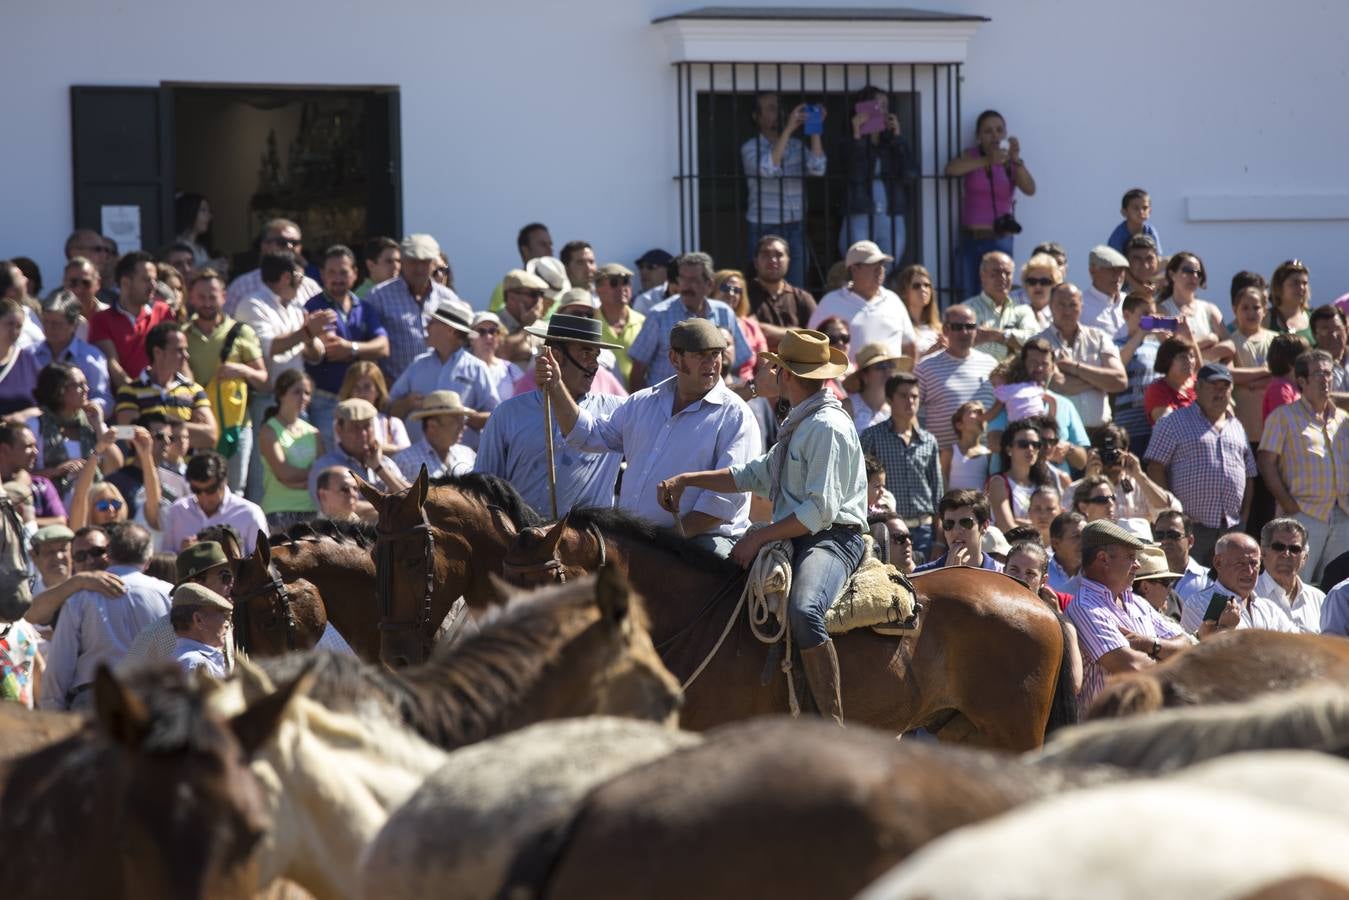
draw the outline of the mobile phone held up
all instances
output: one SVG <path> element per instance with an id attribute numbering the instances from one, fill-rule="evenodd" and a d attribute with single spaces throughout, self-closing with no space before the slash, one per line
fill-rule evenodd
<path id="1" fill-rule="evenodd" d="M 859 133 L 864 136 L 884 132 L 886 125 L 886 116 L 880 101 L 876 99 L 855 103 L 855 112 L 859 115 L 866 115 L 866 119 L 859 127 Z"/>
<path id="2" fill-rule="evenodd" d="M 805 107 L 805 113 L 804 134 L 808 136 L 822 135 L 823 131 L 823 108 L 818 104 L 807 104 Z"/>
<path id="3" fill-rule="evenodd" d="M 1176 333 L 1179 327 L 1179 319 L 1176 317 L 1169 317 L 1145 315 L 1140 318 L 1140 329 L 1146 331 L 1159 330 L 1163 330 Z"/>
<path id="4" fill-rule="evenodd" d="M 1203 616 L 1203 621 L 1210 622 L 1217 622 L 1224 611 L 1229 600 L 1234 599 L 1230 596 L 1215 592 Z"/>
<path id="5" fill-rule="evenodd" d="M 121 441 L 129 441 L 133 440 L 135 433 L 134 426 L 130 425 L 112 425 L 116 440 Z"/>

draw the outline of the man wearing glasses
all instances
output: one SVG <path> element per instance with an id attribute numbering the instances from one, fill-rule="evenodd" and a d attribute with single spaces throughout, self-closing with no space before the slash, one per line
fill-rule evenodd
<path id="1" fill-rule="evenodd" d="M 1203 590 L 1212 583 L 1211 571 L 1192 557 L 1191 550 L 1195 543 L 1193 522 L 1184 512 L 1166 511 L 1158 515 L 1152 525 L 1153 538 L 1166 555 L 1168 570 L 1181 574 L 1173 589 L 1183 602 L 1190 594 Z"/>
<path id="2" fill-rule="evenodd" d="M 944 315 L 943 333 L 947 341 L 946 350 L 924 356 L 913 370 L 918 379 L 921 399 L 920 424 L 933 435 L 939 447 L 949 446 L 957 442 L 951 417 L 963 403 L 973 400 L 980 401 L 985 409 L 992 408 L 994 397 L 988 377 L 998 363 L 993 357 L 973 347 L 977 327 L 975 314 L 968 306 L 957 304 L 947 309 Z"/>
<path id="3" fill-rule="evenodd" d="M 1225 630 L 1252 628 L 1285 632 L 1297 632 L 1301 630 L 1282 608 L 1257 590 L 1262 555 L 1260 545 L 1248 535 L 1234 531 L 1223 535 L 1216 544 L 1213 560 L 1215 579 L 1205 590 L 1192 593 L 1182 600 L 1182 626 L 1202 640 Z"/>
<path id="4" fill-rule="evenodd" d="M 1082 531 L 1082 575 L 1074 600 L 1064 613 L 1076 629 L 1084 663 L 1083 684 L 1078 703 L 1086 710 L 1104 685 L 1106 675 L 1144 670 L 1190 646 L 1192 642 L 1182 628 L 1132 592 L 1132 584 L 1140 566 L 1136 555 L 1148 545 L 1114 522 L 1103 520 L 1088 524 Z"/>
<path id="5" fill-rule="evenodd" d="M 938 518 L 947 549 L 943 555 L 926 563 L 914 570 L 919 573 L 949 566 L 964 566 L 1002 572 L 1004 566 L 982 550 L 984 532 L 991 520 L 991 511 L 987 497 L 981 490 L 957 489 L 948 492 L 942 497 L 938 506 Z"/>
<path id="6" fill-rule="evenodd" d="M 213 541 L 200 541 L 179 552 L 176 561 L 177 580 L 174 593 L 184 585 L 191 584 L 206 588 L 228 603 L 231 597 L 234 584 L 233 565 L 220 543 Z M 179 635 L 175 631 L 171 612 L 140 630 L 119 667 L 126 669 L 149 662 L 174 660 Z M 225 671 L 220 677 L 227 675 L 234 665 L 234 644 L 231 626 L 226 622 L 221 647 Z"/>
<path id="7" fill-rule="evenodd" d="M 78 256 L 68 261 L 63 272 L 62 287 L 76 297 L 80 303 L 82 319 L 79 321 L 77 334 L 82 339 L 87 338 L 88 321 L 95 315 L 108 307 L 99 297 L 102 278 L 98 268 L 88 259 L 82 256 Z"/>
<path id="8" fill-rule="evenodd" d="M 1307 559 L 1307 530 L 1295 518 L 1275 518 L 1266 524 L 1261 531 L 1261 551 L 1264 570 L 1255 584 L 1255 594 L 1269 599 L 1282 609 L 1301 631 L 1309 633 L 1320 633 L 1325 594 L 1317 588 L 1302 581 L 1300 573 Z"/>
<path id="9" fill-rule="evenodd" d="M 171 552 L 182 550 L 194 540 L 196 533 L 210 525 L 225 524 L 232 525 L 241 537 L 244 554 L 252 554 L 259 532 L 268 533 L 265 515 L 257 505 L 230 491 L 227 481 L 227 464 L 224 458 L 212 450 L 194 456 L 188 463 L 186 473 L 190 494 L 172 504 L 160 517 L 163 528 L 163 547 Z"/>
<path id="10" fill-rule="evenodd" d="M 613 351 L 616 370 L 626 387 L 632 364 L 628 351 L 636 339 L 647 317 L 631 307 L 633 273 L 619 263 L 608 263 L 598 270 L 595 282 L 595 289 L 598 296 L 602 340 L 622 347 Z"/>
<path id="11" fill-rule="evenodd" d="M 287 219 L 277 218 L 264 223 L 260 247 L 260 258 L 267 255 L 288 252 L 294 254 L 302 268 L 304 264 L 301 230 L 297 224 Z M 226 315 L 238 318 L 237 310 L 243 302 L 253 297 L 265 296 L 263 272 L 260 267 L 242 274 L 232 281 L 228 288 L 224 307 Z M 321 286 L 311 278 L 302 277 L 297 287 L 297 295 L 300 305 L 322 291 Z"/>

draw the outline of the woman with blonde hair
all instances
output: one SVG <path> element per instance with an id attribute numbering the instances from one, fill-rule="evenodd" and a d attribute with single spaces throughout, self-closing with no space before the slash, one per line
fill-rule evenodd
<path id="1" fill-rule="evenodd" d="M 1030 305 L 1040 325 L 1047 328 L 1052 324 L 1049 309 L 1050 295 L 1054 286 L 1062 282 L 1064 276 L 1063 271 L 1056 259 L 1047 253 L 1036 253 L 1023 266 L 1021 276 L 1021 286 L 1010 293 L 1013 301 Z"/>
<path id="2" fill-rule="evenodd" d="M 749 359 L 734 373 L 736 382 L 746 382 L 753 380 L 757 361 L 757 352 L 769 350 L 766 338 L 757 320 L 750 311 L 746 279 L 742 272 L 732 269 L 723 269 L 713 275 L 715 298 L 727 303 L 735 313 L 738 324 L 751 352 Z"/>
<path id="3" fill-rule="evenodd" d="M 391 454 L 409 447 L 411 443 L 404 424 L 401 419 L 387 413 L 389 393 L 384 376 L 376 363 L 361 359 L 350 366 L 345 376 L 339 392 L 339 402 L 353 398 L 363 399 L 371 403 L 379 412 L 375 422 L 375 431 L 384 453 Z M 335 436 L 329 435 L 333 439 L 336 446 Z"/>
<path id="4" fill-rule="evenodd" d="M 72 490 L 68 521 L 69 526 L 73 531 L 89 525 L 103 526 L 116 521 L 127 521 L 129 510 L 125 498 L 117 487 L 109 481 L 94 482 L 95 474 L 100 470 L 100 461 L 105 455 L 115 451 L 116 433 L 111 427 L 99 434 L 92 453 L 86 459 Z M 147 483 L 147 503 L 153 501 L 157 508 L 159 500 L 159 487 L 157 483 L 153 486 L 153 497 L 151 497 L 151 486 Z"/>

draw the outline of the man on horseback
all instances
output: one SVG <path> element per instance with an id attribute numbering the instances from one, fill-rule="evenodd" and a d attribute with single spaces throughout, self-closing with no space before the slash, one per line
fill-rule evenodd
<path id="1" fill-rule="evenodd" d="M 827 381 L 846 372 L 846 354 L 830 345 L 826 335 L 812 330 L 788 329 L 775 353 L 761 352 L 782 396 L 791 403 L 791 413 L 781 426 L 777 443 L 768 453 L 749 462 L 723 469 L 683 474 L 659 483 L 658 500 L 667 511 L 677 512 L 683 490 L 691 487 L 720 492 L 749 491 L 769 498 L 773 504 L 773 524 L 747 532 L 732 549 L 731 559 L 747 569 L 765 545 L 778 540 L 791 541 L 794 550 L 793 577 L 788 600 L 788 616 L 792 637 L 800 649 L 811 691 L 819 711 L 843 725 L 838 658 L 824 624 L 824 614 L 861 562 L 865 548 L 866 492 L 863 458 L 857 431 L 838 400 L 826 389 Z"/>

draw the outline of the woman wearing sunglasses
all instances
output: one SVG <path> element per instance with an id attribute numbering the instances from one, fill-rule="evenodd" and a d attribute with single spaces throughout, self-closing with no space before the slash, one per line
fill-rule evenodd
<path id="1" fill-rule="evenodd" d="M 744 383 L 753 379 L 756 366 L 758 353 L 769 349 L 767 340 L 757 320 L 751 313 L 745 277 L 739 270 L 725 269 L 714 273 L 715 298 L 724 302 L 734 310 L 737 323 L 751 351 L 750 357 L 735 373 L 735 381 Z"/>
<path id="2" fill-rule="evenodd" d="M 129 517 L 126 501 L 119 489 L 109 481 L 94 482 L 94 478 L 101 465 L 101 460 L 115 451 L 115 433 L 112 428 L 106 428 L 96 441 L 92 453 L 85 459 L 71 493 L 68 524 L 71 529 L 76 531 L 88 525 L 103 526 L 116 521 L 126 521 Z"/>
<path id="3" fill-rule="evenodd" d="M 995 525 L 1004 531 L 1019 526 L 1034 526 L 1030 513 L 1031 497 L 1038 488 L 1056 485 L 1057 479 L 1045 461 L 1039 425 L 1034 419 L 1021 419 L 1011 423 L 1003 433 L 999 454 L 1001 462 L 1000 472 L 990 477 L 985 488 Z"/>
<path id="4" fill-rule="evenodd" d="M 503 328 L 500 318 L 494 312 L 477 312 L 471 323 L 473 334 L 470 340 L 472 353 L 486 365 L 498 395 L 503 401 L 515 395 L 515 383 L 524 375 L 523 370 L 515 363 L 496 356 L 500 344 Z"/>
<path id="5" fill-rule="evenodd" d="M 1221 313 L 1214 304 L 1198 297 L 1198 291 L 1207 287 L 1207 274 L 1202 260 L 1193 252 L 1181 251 L 1171 257 L 1166 267 L 1166 283 L 1161 293 L 1159 309 L 1162 316 L 1183 317 L 1189 325 L 1191 335 L 1204 360 L 1221 360 L 1231 355 L 1219 348 L 1220 340 L 1227 335 Z"/>
<path id="6" fill-rule="evenodd" d="M 1036 253 L 1023 266 L 1020 287 L 1010 292 L 1012 302 L 1028 304 L 1032 309 L 1038 323 L 1046 329 L 1052 324 L 1049 305 L 1052 288 L 1063 280 L 1063 272 L 1056 259 L 1046 253 Z"/>

